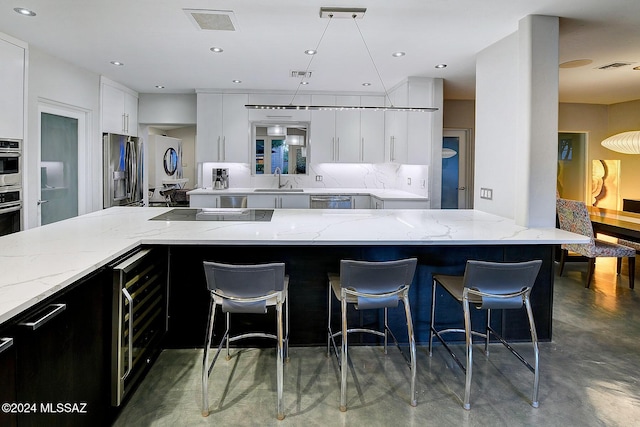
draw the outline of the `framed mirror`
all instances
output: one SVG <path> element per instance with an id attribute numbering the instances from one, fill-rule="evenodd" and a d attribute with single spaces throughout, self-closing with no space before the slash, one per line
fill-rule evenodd
<path id="1" fill-rule="evenodd" d="M 252 126 L 252 175 L 265 175 L 274 174 L 279 170 L 282 175 L 307 174 L 307 167 L 309 163 L 307 145 L 308 130 L 309 124 L 304 122 L 296 123 L 278 124 L 255 122 Z"/>
<path id="2" fill-rule="evenodd" d="M 163 164 L 165 172 L 168 176 L 173 176 L 177 170 L 178 164 L 178 156 L 176 150 L 173 148 L 168 148 L 165 152 L 164 156 L 164 160 Z"/>

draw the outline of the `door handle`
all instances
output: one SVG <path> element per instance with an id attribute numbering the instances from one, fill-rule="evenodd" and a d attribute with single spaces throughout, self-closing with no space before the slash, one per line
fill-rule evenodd
<path id="1" fill-rule="evenodd" d="M 466 190 L 466 187 L 462 186 L 464 187 L 458 187 L 459 192 L 460 191 L 462 191 Z"/>
<path id="2" fill-rule="evenodd" d="M 45 203 L 47 203 L 50 201 L 48 200 L 38 200 L 37 203 L 37 205 L 41 205 Z"/>

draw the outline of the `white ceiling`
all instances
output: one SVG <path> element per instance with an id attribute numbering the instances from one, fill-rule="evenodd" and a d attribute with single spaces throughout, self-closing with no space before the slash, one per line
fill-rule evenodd
<path id="1" fill-rule="evenodd" d="M 188 93 L 197 88 L 294 91 L 299 80 L 289 77 L 290 70 L 306 70 L 310 57 L 303 52 L 316 46 L 329 20 L 319 17 L 320 6 L 367 7 L 365 18 L 357 21 L 386 87 L 390 88 L 407 76 L 442 77 L 445 81 L 445 99 L 474 99 L 475 55 L 484 48 L 516 30 L 520 19 L 530 14 L 551 15 L 561 17 L 560 62 L 582 59 L 593 60 L 591 64 L 575 68 L 560 69 L 560 101 L 608 104 L 640 99 L 640 72 L 632 69 L 640 64 L 640 0 L 355 0 L 348 2 L 303 0 L 7 0 L 0 7 L 0 31 L 27 42 L 33 47 L 115 80 L 141 93 Z M 305 91 L 384 92 L 352 19 L 333 19 L 310 67 L 313 74 Z M 183 9 L 233 10 L 238 31 L 207 31 L 196 28 Z M 609 70 L 599 70 L 595 68 L 616 61 L 631 62 L 635 65 Z M 38 13 L 36 17 L 25 17 L 14 12 L 13 7 L 26 7 Z M 406 56 L 397 59 L 390 55 L 396 51 L 406 51 Z M 214 54 L 209 49 L 214 46 L 223 47 L 224 53 Z M 123 62 L 125 66 L 115 67 L 109 63 L 114 59 Z M 442 71 L 433 67 L 440 62 L 449 65 Z M 165 90 L 156 89 L 154 85 L 165 85 Z M 373 86 L 363 87 L 362 82 L 370 82 Z M 241 80 L 241 84 L 232 83 L 233 78 Z"/>

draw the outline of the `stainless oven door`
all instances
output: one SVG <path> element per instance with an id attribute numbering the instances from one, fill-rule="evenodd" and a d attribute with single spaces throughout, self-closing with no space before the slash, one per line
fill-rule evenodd
<path id="1" fill-rule="evenodd" d="M 6 152 L 0 151 L 0 187 L 7 186 L 17 186 L 21 185 L 21 180 L 20 171 L 21 173 L 20 160 L 21 154 L 17 152 Z"/>
<path id="2" fill-rule="evenodd" d="M 22 206 L 21 201 L 17 203 L 0 203 L 0 236 L 2 236 L 21 231 L 21 212 Z"/>

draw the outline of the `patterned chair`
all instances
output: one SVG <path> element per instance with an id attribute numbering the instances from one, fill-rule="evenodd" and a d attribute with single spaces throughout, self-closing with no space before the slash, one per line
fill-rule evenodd
<path id="1" fill-rule="evenodd" d="M 622 258 L 627 256 L 629 263 L 629 288 L 634 289 L 635 256 L 636 250 L 630 247 L 619 244 L 603 241 L 595 238 L 588 211 L 584 202 L 557 198 L 557 212 L 559 223 L 561 229 L 586 236 L 590 238 L 590 244 L 565 244 L 561 245 L 562 253 L 560 263 L 560 276 L 562 274 L 568 251 L 571 251 L 583 256 L 589 258 L 589 263 L 587 279 L 585 287 L 589 288 L 595 266 L 595 257 L 614 257 L 618 258 L 618 267 Z"/>

